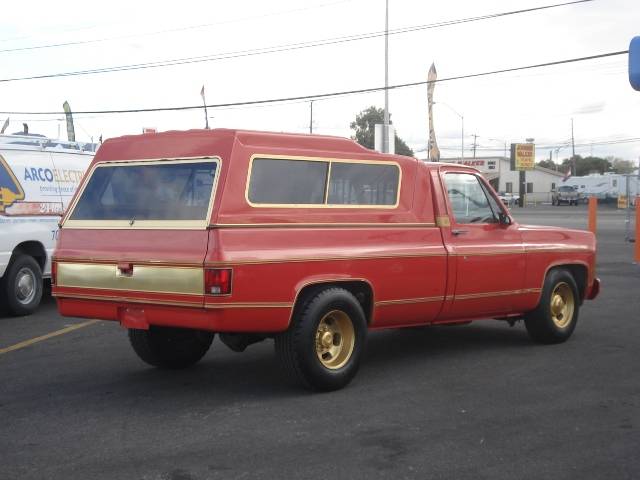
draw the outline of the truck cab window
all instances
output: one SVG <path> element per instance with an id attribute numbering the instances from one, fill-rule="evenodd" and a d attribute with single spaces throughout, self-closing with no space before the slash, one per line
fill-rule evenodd
<path id="1" fill-rule="evenodd" d="M 459 224 L 480 223 L 496 223 L 497 219 L 489 203 L 489 201 L 477 177 L 471 174 L 451 173 L 447 173 L 444 178 L 451 207 L 455 222 Z"/>

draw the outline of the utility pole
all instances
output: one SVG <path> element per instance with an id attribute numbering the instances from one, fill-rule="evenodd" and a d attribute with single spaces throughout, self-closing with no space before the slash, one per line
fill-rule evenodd
<path id="1" fill-rule="evenodd" d="M 385 102 L 383 126 L 383 153 L 389 153 L 389 113 L 388 90 L 388 28 L 389 4 L 389 0 L 385 0 Z"/>
<path id="2" fill-rule="evenodd" d="M 313 100 L 311 100 L 310 103 L 310 116 L 309 129 L 309 133 L 312 134 L 313 132 Z"/>
<path id="3" fill-rule="evenodd" d="M 476 134 L 471 135 L 474 137 L 473 150 L 473 157 L 475 160 L 476 156 L 477 138 L 479 136 Z"/>
<path id="4" fill-rule="evenodd" d="M 574 126 L 573 117 L 571 120 L 571 130 L 572 152 L 571 169 L 571 173 L 574 177 L 576 174 L 576 168 L 575 147 L 574 130 Z"/>

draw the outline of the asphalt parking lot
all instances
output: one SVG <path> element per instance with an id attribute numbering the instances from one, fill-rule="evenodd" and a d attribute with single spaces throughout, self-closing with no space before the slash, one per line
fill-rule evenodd
<path id="1" fill-rule="evenodd" d="M 125 331 L 112 322 L 84 324 L 85 320 L 59 317 L 49 295 L 37 315 L 21 318 L 0 317 L 0 479 L 158 479 L 179 480 L 249 478 L 540 479 L 640 478 L 640 266 L 632 264 L 633 245 L 624 241 L 624 213 L 603 206 L 598 219 L 598 271 L 603 287 L 600 298 L 583 306 L 574 336 L 563 345 L 542 346 L 531 343 L 521 323 L 512 328 L 498 321 L 476 322 L 467 326 L 387 331 L 370 334 L 364 363 L 354 382 L 342 391 L 326 394 L 311 394 L 289 385 L 280 373 L 270 340 L 251 347 L 243 354 L 233 353 L 216 340 L 203 362 L 188 371 L 159 371 L 142 364 L 129 346 Z M 586 207 L 543 207 L 513 210 L 519 222 L 586 228 Z M 59 335 L 29 345 L 29 340 L 73 326 Z"/>

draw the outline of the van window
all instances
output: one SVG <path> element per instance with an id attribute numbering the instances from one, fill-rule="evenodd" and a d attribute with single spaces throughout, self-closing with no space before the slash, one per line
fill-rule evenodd
<path id="1" fill-rule="evenodd" d="M 399 180 L 399 170 L 397 166 L 384 164 L 340 163 L 333 161 L 331 168 L 328 200 L 328 204 L 375 205 L 396 205 Z"/>
<path id="2" fill-rule="evenodd" d="M 217 165 L 216 161 L 188 162 L 182 161 L 173 163 L 161 162 L 144 165 L 137 163 L 129 165 L 123 164 L 98 166 L 94 171 L 70 217 L 71 220 L 205 220 L 208 211 Z"/>
<path id="3" fill-rule="evenodd" d="M 322 161 L 314 161 L 275 159 L 255 158 L 252 164 L 251 175 L 248 192 L 249 201 L 256 204 L 323 204 L 326 188 L 326 181 L 329 163 Z"/>

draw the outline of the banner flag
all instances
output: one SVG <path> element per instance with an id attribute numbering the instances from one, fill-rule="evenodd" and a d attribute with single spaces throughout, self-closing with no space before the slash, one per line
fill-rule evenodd
<path id="1" fill-rule="evenodd" d="M 203 83 L 203 85 L 200 94 L 202 98 L 204 111 L 205 117 L 205 129 L 209 129 L 208 115 L 206 102 L 205 95 L 205 87 Z"/>
<path id="2" fill-rule="evenodd" d="M 75 133 L 73 119 L 72 114 L 69 103 L 66 100 L 63 105 L 64 112 L 66 117 L 67 135 L 69 141 L 75 142 Z"/>
<path id="3" fill-rule="evenodd" d="M 428 109 L 429 131 L 429 142 L 428 149 L 429 159 L 436 162 L 440 161 L 440 152 L 437 143 L 434 126 L 433 117 L 433 96 L 437 74 L 436 68 L 433 62 L 428 73 L 428 85 L 427 89 L 428 99 Z"/>

